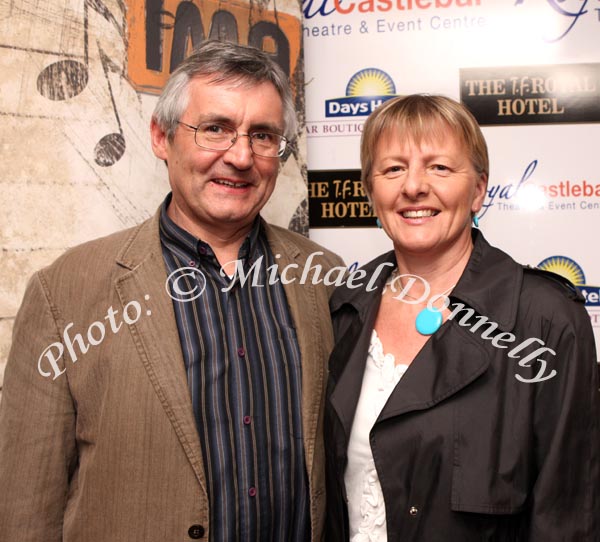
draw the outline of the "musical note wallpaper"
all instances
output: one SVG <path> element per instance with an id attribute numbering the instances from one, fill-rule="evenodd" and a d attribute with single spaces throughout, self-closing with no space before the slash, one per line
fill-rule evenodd
<path id="1" fill-rule="evenodd" d="M 170 73 L 195 46 L 208 38 L 253 45 L 271 53 L 291 78 L 300 119 L 299 139 L 285 155 L 275 192 L 262 214 L 269 221 L 308 235 L 303 72 L 301 41 L 301 6 L 299 1 L 250 0 L 246 1 L 185 0 L 0 0 L 0 183 L 4 204 L 0 219 L 0 389 L 11 340 L 12 325 L 30 275 L 74 245 L 136 224 L 152 215 L 169 190 L 165 165 L 154 157 L 150 147 L 149 122 L 157 97 Z"/>

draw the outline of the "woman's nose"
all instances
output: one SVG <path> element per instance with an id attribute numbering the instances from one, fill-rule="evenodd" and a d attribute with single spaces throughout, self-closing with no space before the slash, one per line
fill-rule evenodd
<path id="1" fill-rule="evenodd" d="M 414 199 L 427 194 L 429 190 L 429 184 L 427 178 L 426 172 L 420 168 L 409 168 L 403 182 L 402 190 L 406 197 Z"/>

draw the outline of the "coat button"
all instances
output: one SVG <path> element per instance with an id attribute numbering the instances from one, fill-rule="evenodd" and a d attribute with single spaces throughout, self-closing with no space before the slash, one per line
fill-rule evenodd
<path id="1" fill-rule="evenodd" d="M 414 517 L 415 515 L 416 517 L 418 513 L 418 509 L 416 507 L 412 506 L 409 511 L 409 514 Z"/>
<path id="2" fill-rule="evenodd" d="M 195 539 L 195 540 L 199 539 L 203 537 L 205 533 L 205 530 L 203 526 L 198 524 L 193 524 L 188 530 L 188 534 L 191 539 Z"/>

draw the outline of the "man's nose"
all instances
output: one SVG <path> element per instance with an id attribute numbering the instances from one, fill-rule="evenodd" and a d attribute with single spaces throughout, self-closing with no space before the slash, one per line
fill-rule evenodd
<path id="1" fill-rule="evenodd" d="M 238 169 L 243 170 L 250 168 L 254 162 L 254 157 L 251 145 L 250 134 L 237 134 L 237 135 L 232 145 L 224 154 L 224 160 Z"/>

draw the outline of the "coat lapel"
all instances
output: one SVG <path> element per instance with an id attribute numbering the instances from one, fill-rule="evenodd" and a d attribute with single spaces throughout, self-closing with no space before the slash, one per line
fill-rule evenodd
<path id="1" fill-rule="evenodd" d="M 374 302 L 362 319 L 360 314 L 356 316 L 343 336 L 339 338 L 331 357 L 330 378 L 334 386 L 330 396 L 330 401 L 344 429 L 347 439 L 349 438 L 356 409 L 361 390 L 367 355 L 370 343 L 371 334 L 379 307 L 379 302 Z M 342 364 L 346 359 L 347 363 Z"/>
<path id="2" fill-rule="evenodd" d="M 281 233 L 271 226 L 263 222 L 271 250 L 275 254 L 281 254 L 278 263 L 280 270 L 290 266 L 286 274 L 286 281 L 283 285 L 291 315 L 294 322 L 302 362 L 302 420 L 306 463 L 308 472 L 312 471 L 314 460 L 314 446 L 321 403 L 314 398 L 320 398 L 323 394 L 326 361 L 328 352 L 324 352 L 326 344 L 333 345 L 333 333 L 329 330 L 330 336 L 326 338 L 320 324 L 328 315 L 322 313 L 327 310 L 326 299 L 319 309 L 315 287 L 308 279 L 302 285 L 301 280 L 307 254 L 302 254 L 297 245 L 291 242 Z"/>
<path id="3" fill-rule="evenodd" d="M 201 450 L 187 382 L 187 379 L 172 302 L 165 289 L 166 273 L 159 237 L 159 212 L 153 218 L 141 225 L 134 233 L 120 255 L 117 264 L 128 270 L 116 279 L 115 287 L 123 307 L 131 301 L 138 301 L 145 315 L 129 326 L 142 364 L 201 485 L 205 490 L 205 481 Z"/>
<path id="4" fill-rule="evenodd" d="M 438 332 L 428 340 L 392 393 L 377 420 L 382 421 L 408 412 L 430 408 L 467 386 L 486 372 L 491 361 L 492 353 L 490 344 L 455 321 L 447 321 Z M 336 345 L 331 357 L 330 374 L 333 386 L 330 396 L 330 401 L 349 437 L 361 388 L 371 334 L 380 304 L 381 291 L 392 269 L 381 274 L 372 292 L 339 289 L 331 303 L 335 320 L 339 316 L 334 314 L 344 306 L 353 311 L 350 324 L 346 331 L 336 338 Z M 491 248 L 477 231 L 475 237 L 476 244 L 470 263 L 453 294 L 457 296 L 482 314 L 487 314 L 504 329 L 511 329 L 515 316 L 513 295 L 506 299 L 488 299 L 484 294 L 490 287 L 472 268 L 481 265 L 482 259 L 498 267 L 504 265 L 501 276 L 508 292 L 520 291 L 520 274 L 517 266 L 505 264 L 506 257 L 501 252 Z M 365 267 L 369 276 L 383 262 L 396 262 L 393 253 L 386 253 Z"/>
<path id="5" fill-rule="evenodd" d="M 383 271 L 372 285 L 372 291 L 367 292 L 363 287 L 353 289 L 339 288 L 332 299 L 331 306 L 334 321 L 342 321 L 349 317 L 350 325 L 342 332 L 337 325 L 336 333 L 342 336 L 336 336 L 336 343 L 330 358 L 330 387 L 329 400 L 343 427 L 347 439 L 349 439 L 355 412 L 361 390 L 366 361 L 372 332 L 381 301 L 381 294 L 383 287 L 395 264 L 395 257 L 392 251 L 381 256 L 366 266 L 367 280 L 383 265 Z"/>
<path id="6" fill-rule="evenodd" d="M 481 339 L 453 321 L 447 321 L 438 332 L 428 340 L 393 391 L 378 417 L 378 422 L 413 411 L 428 409 L 461 390 L 485 373 L 491 361 L 490 353 Z"/>
<path id="7" fill-rule="evenodd" d="M 486 372 L 494 354 L 494 349 L 489 340 L 481 339 L 482 330 L 473 332 L 469 329 L 477 320 L 463 322 L 462 315 L 455 319 L 446 321 L 442 328 L 428 340 L 394 390 L 379 417 L 378 422 L 411 411 L 430 408 L 467 386 Z M 458 302 L 494 323 L 503 331 L 510 331 L 515 324 L 523 274 L 522 268 L 503 252 L 489 245 L 478 230 L 472 230 L 474 248 L 466 268 L 451 295 L 451 307 Z M 492 277 L 484 271 L 492 268 L 496 271 Z M 492 294 L 499 291 L 508 293 L 501 297 Z"/>

